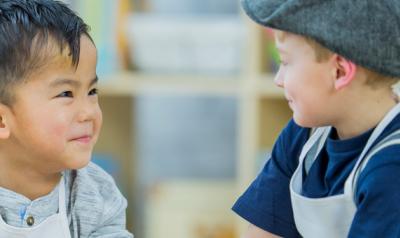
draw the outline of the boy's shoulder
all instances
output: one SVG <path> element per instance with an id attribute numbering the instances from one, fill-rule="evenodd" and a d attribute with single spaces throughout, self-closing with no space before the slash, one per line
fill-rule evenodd
<path id="1" fill-rule="evenodd" d="M 376 141 L 374 145 L 370 151 L 371 154 L 373 154 L 370 162 L 380 164 L 387 164 L 388 162 L 393 163 L 400 163 L 400 160 L 398 159 L 400 152 L 400 115 L 397 115 L 389 124 L 381 134 Z M 381 158 L 378 160 L 373 158 Z"/>
<path id="2" fill-rule="evenodd" d="M 371 156 L 369 160 L 364 162 L 365 163 L 361 166 L 365 166 L 362 172 L 361 177 L 367 176 L 375 173 L 376 171 L 389 170 L 391 171 L 395 169 L 398 172 L 400 172 L 400 116 L 397 116 L 395 119 L 384 132 L 369 152 Z"/>
<path id="3" fill-rule="evenodd" d="M 99 167 L 93 163 L 89 163 L 86 167 L 78 170 L 68 170 L 64 172 L 66 186 L 67 204 L 67 215 L 73 227 L 71 231 L 73 231 L 76 237 L 88 237 L 107 236 L 111 234 L 120 237 L 133 237 L 126 229 L 126 214 L 127 202 L 117 187 L 112 177 Z"/>
<path id="4" fill-rule="evenodd" d="M 294 154 L 299 155 L 304 145 L 309 138 L 312 129 L 310 128 L 303 127 L 297 124 L 296 123 L 292 118 L 287 124 L 285 128 L 282 131 L 277 141 L 278 146 L 293 156 Z"/>

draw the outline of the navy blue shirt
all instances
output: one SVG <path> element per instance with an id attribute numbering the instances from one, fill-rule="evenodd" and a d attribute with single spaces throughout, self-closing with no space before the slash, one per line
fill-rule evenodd
<path id="1" fill-rule="evenodd" d="M 302 148 L 309 137 L 310 129 L 300 127 L 292 120 L 282 132 L 274 146 L 271 157 L 255 180 L 233 206 L 233 210 L 242 217 L 254 225 L 271 233 L 285 237 L 301 237 L 295 226 L 290 199 L 289 184 L 292 175 L 297 167 L 299 158 Z M 357 188 L 355 196 L 357 210 L 348 237 L 400 237 L 400 145 L 393 145 L 383 149 L 373 156 L 361 173 L 357 183 Z M 330 196 L 343 193 L 344 183 L 353 168 L 371 133 L 372 129 L 354 138 L 343 140 L 337 139 L 336 131 L 333 129 L 326 142 L 325 146 L 311 167 L 303 182 L 303 195 L 314 198 Z M 400 128 L 400 116 L 397 116 L 387 127 L 379 137 L 377 143 L 389 134 Z"/>

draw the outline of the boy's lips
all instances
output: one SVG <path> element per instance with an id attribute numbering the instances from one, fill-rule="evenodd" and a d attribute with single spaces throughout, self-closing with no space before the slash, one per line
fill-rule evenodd
<path id="1" fill-rule="evenodd" d="M 292 101 L 286 92 L 284 94 L 285 99 L 289 102 Z"/>
<path id="2" fill-rule="evenodd" d="M 72 141 L 76 141 L 82 143 L 87 144 L 91 141 L 92 137 L 91 135 L 81 135 L 83 136 L 79 136 L 72 139 Z"/>

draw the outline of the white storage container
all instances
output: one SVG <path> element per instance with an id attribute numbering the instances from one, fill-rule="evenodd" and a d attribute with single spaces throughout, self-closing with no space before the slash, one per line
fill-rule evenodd
<path id="1" fill-rule="evenodd" d="M 165 14 L 239 14 L 239 2 L 230 0 L 182 0 L 148 0 L 149 7 L 151 12 Z"/>
<path id="2" fill-rule="evenodd" d="M 222 16 L 184 16 L 178 17 L 162 15 L 142 14 L 134 14 L 129 19 L 128 37 L 131 45 L 130 48 L 133 61 L 138 70 L 153 73 L 174 73 L 207 74 L 213 75 L 218 74 L 234 74 L 239 72 L 242 64 L 244 36 L 245 35 L 244 24 L 239 17 L 230 15 Z"/>

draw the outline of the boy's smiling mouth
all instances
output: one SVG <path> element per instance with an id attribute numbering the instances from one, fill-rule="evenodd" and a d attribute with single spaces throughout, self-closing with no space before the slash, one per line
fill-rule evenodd
<path id="1" fill-rule="evenodd" d="M 87 134 L 83 135 L 76 137 L 70 140 L 73 141 L 79 142 L 84 144 L 88 144 L 90 143 L 92 139 L 92 135 Z"/>
<path id="2" fill-rule="evenodd" d="M 293 100 L 291 99 L 285 94 L 285 98 L 288 103 L 292 103 Z"/>

